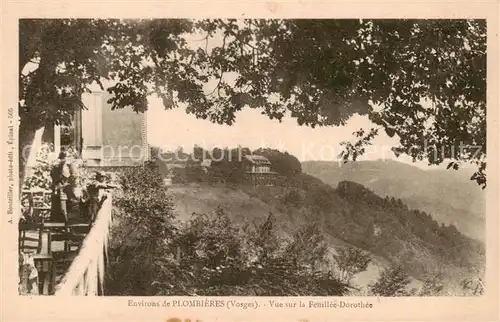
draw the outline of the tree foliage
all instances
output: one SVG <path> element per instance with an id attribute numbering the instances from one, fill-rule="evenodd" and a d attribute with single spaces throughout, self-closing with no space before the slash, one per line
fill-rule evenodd
<path id="1" fill-rule="evenodd" d="M 411 282 L 407 274 L 402 266 L 397 266 L 384 269 L 376 282 L 370 286 L 370 289 L 373 294 L 377 296 L 389 297 L 394 296 L 406 296 L 410 295 L 410 291 L 408 290 L 408 286 Z"/>
<path id="2" fill-rule="evenodd" d="M 461 282 L 460 285 L 465 296 L 474 296 L 483 295 L 485 291 L 485 287 L 483 278 L 479 277 L 466 277 L 468 278 L 464 278 Z"/>
<path id="3" fill-rule="evenodd" d="M 425 279 L 422 287 L 419 293 L 417 294 L 420 296 L 436 296 L 443 295 L 444 291 L 443 278 L 441 274 L 436 274 L 438 275 L 431 276 Z"/>
<path id="4" fill-rule="evenodd" d="M 302 170 L 300 161 L 294 156 L 285 151 L 285 153 L 275 149 L 265 148 L 260 148 L 253 151 L 253 154 L 260 155 L 266 157 L 270 161 L 272 165 L 272 169 L 281 175 L 290 178 L 300 174 Z"/>
<path id="5" fill-rule="evenodd" d="M 369 189 L 358 183 L 347 181 L 341 181 L 336 189 L 309 175 L 299 173 L 287 178 L 286 184 L 274 187 L 265 187 L 246 189 L 242 182 L 230 186 L 234 189 L 240 189 L 271 206 L 276 210 L 270 220 L 269 226 L 276 225 L 276 221 L 288 220 L 287 225 L 298 223 L 316 223 L 324 227 L 316 233 L 346 241 L 357 248 L 382 256 L 391 261 L 404 260 L 404 269 L 412 276 L 423 281 L 443 270 L 445 276 L 457 283 L 454 270 L 459 269 L 464 275 L 469 275 L 468 271 L 484 265 L 484 246 L 479 242 L 464 235 L 453 225 L 443 225 L 438 223 L 431 213 L 411 209 L 398 198 L 388 197 L 382 198 Z M 228 183 L 233 182 L 232 167 L 224 167 L 230 164 L 217 164 L 204 173 L 200 171 L 198 175 L 187 176 L 187 182 L 203 182 L 212 183 L 211 178 Z M 262 241 L 254 240 L 254 252 L 262 251 L 261 247 L 277 248 L 276 240 L 263 238 Z M 211 151 L 198 151 L 218 158 L 224 155 L 228 156 L 229 149 L 215 149 Z M 335 272 L 342 279 L 353 275 L 348 271 L 356 268 L 346 266 L 341 269 L 337 266 Z M 286 154 L 272 150 L 276 159 L 288 160 Z M 305 242 L 310 239 L 306 234 L 298 237 Z M 252 240 L 261 234 L 257 229 Z M 312 266 L 321 266 L 320 260 Z M 289 230 L 292 235 L 299 232 Z M 236 172 L 242 166 L 235 166 Z M 346 261 L 351 260 L 350 256 L 346 256 Z M 241 147 L 242 152 L 248 150 Z M 309 265 L 314 261 L 308 260 Z"/>
<path id="6" fill-rule="evenodd" d="M 283 204 L 292 206 L 298 208 L 302 205 L 303 200 L 303 196 L 301 194 L 299 190 L 295 189 L 292 188 L 284 193 L 282 200 Z"/>
<path id="7" fill-rule="evenodd" d="M 367 254 L 361 250 L 353 247 L 348 247 L 344 248 L 339 248 L 336 255 L 334 256 L 336 263 L 339 276 L 340 280 L 344 282 L 349 283 L 353 277 L 357 274 L 366 270 L 368 266 L 371 261 L 371 257 Z"/>
<path id="8" fill-rule="evenodd" d="M 300 174 L 294 177 L 294 190 L 278 188 L 252 189 L 252 197 L 266 203 L 273 211 L 263 220 L 251 226 L 253 215 L 243 219 L 225 211 L 221 208 L 209 213 L 194 214 L 190 220 L 183 224 L 176 222 L 172 203 L 165 191 L 160 173 L 156 167 L 149 166 L 125 172 L 122 177 L 123 194 L 117 195 L 115 201 L 118 210 L 112 237 L 110 278 L 107 282 L 108 293 L 118 295 L 264 295 L 274 296 L 297 295 L 346 295 L 349 278 L 367 268 L 369 257 L 359 248 L 393 262 L 401 262 L 400 272 L 388 270 L 373 288 L 380 294 L 413 295 L 442 295 L 455 280 L 458 275 L 477 282 L 471 272 L 484 266 L 484 245 L 463 235 L 453 226 L 440 225 L 428 213 L 409 209 L 401 200 L 394 198 L 381 198 L 359 184 L 343 181 L 336 190 L 311 176 Z M 406 273 L 425 282 L 419 293 L 404 288 L 393 289 L 391 285 L 404 285 Z M 357 248 L 338 250 L 334 266 L 329 251 L 331 238 L 343 241 Z M 299 205 L 286 208 L 286 214 L 278 209 L 290 191 L 294 191 L 295 197 L 301 196 Z M 475 292 L 477 284 L 465 283 L 470 293 Z M 444 280 L 435 276 L 442 271 Z"/>
<path id="9" fill-rule="evenodd" d="M 167 194 L 157 167 L 153 164 L 148 164 L 142 167 L 127 170 L 120 175 L 121 192 L 114 195 L 113 206 L 115 223 L 112 231 L 110 249 L 110 266 L 108 270 L 107 287 L 107 292 L 111 294 L 127 295 L 148 294 L 154 289 L 150 281 L 156 274 L 153 263 L 155 258 L 161 254 L 161 247 L 170 242 L 177 228 L 171 199 Z"/>
<path id="10" fill-rule="evenodd" d="M 309 267 L 313 271 L 317 271 L 328 264 L 327 256 L 329 247 L 324 234 L 316 224 L 310 224 L 303 227 L 296 232 L 293 237 L 293 241 L 289 244 L 285 250 L 286 256 L 298 265 Z M 338 279 L 342 282 L 348 285 L 348 281 Z"/>
<path id="11" fill-rule="evenodd" d="M 103 78 L 115 82 L 108 90 L 113 94 L 110 101 L 114 109 L 130 106 L 137 111 L 147 110 L 147 97 L 152 93 L 161 97 L 167 109 L 185 104 L 187 112 L 213 122 L 231 124 L 235 121 L 235 113 L 245 107 L 258 108 L 270 118 L 282 119 L 287 112 L 302 125 L 314 126 L 343 125 L 354 113 L 366 115 L 390 136 L 398 135 L 400 142 L 395 151 L 432 164 L 439 164 L 448 159 L 477 163 L 480 167 L 474 179 L 485 185 L 486 127 L 486 20 L 294 20 L 252 19 L 248 20 L 214 19 L 196 21 L 176 19 L 134 20 L 93 19 L 22 19 L 20 23 L 20 57 L 19 62 L 21 138 L 30 141 L 32 130 L 50 123 L 68 123 L 74 110 L 82 107 L 81 97 L 93 83 L 102 84 Z M 20 73 L 29 62 L 35 62 L 38 68 L 26 74 Z M 204 88 L 211 79 L 217 84 L 210 93 Z M 206 44 L 214 38 L 221 38 L 220 43 L 210 48 Z M 188 41 L 192 35 L 200 36 L 204 41 Z M 232 81 L 224 75 L 236 75 Z"/>
<path id="12" fill-rule="evenodd" d="M 27 177 L 25 183 L 24 181 L 23 189 L 33 189 L 31 188 L 50 190 L 52 187 L 52 179 L 50 175 L 54 160 L 50 160 L 49 156 L 53 151 L 53 146 L 49 144 L 44 144 L 36 154 L 36 162 L 29 177 Z"/>
<path id="13" fill-rule="evenodd" d="M 299 295 L 305 296 L 320 295 L 344 295 L 347 291 L 347 285 L 339 281 L 329 270 L 313 270 L 310 263 L 324 261 L 324 242 L 316 229 L 305 228 L 297 233 L 292 240 L 284 240 L 280 237 L 272 213 L 252 230 L 246 230 L 232 223 L 227 213 L 221 207 L 211 213 L 195 214 L 185 222 L 176 222 L 171 202 L 166 194 L 157 168 L 149 166 L 122 173 L 123 194 L 118 196 L 115 204 L 118 210 L 110 250 L 110 266 L 106 283 L 106 293 L 110 295 L 129 295 L 142 296 L 165 295 L 251 295 L 274 296 Z M 312 253 L 304 250 L 313 249 Z"/>

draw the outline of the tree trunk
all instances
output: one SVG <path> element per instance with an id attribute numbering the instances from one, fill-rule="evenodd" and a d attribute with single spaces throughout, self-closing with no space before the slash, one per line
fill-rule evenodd
<path id="1" fill-rule="evenodd" d="M 32 152 L 31 148 L 34 142 L 35 135 L 38 128 L 25 119 L 21 117 L 19 125 L 19 188 L 19 193 L 21 192 L 22 186 L 26 177 L 27 171 L 27 163 Z"/>
<path id="2" fill-rule="evenodd" d="M 19 24 L 19 86 L 21 86 L 21 77 L 23 70 L 26 65 L 33 57 L 37 49 L 39 49 L 41 44 L 41 37 L 44 25 L 44 20 L 40 20 L 20 19 Z M 32 146 L 35 135 L 38 128 L 35 122 L 31 122 L 26 118 L 26 114 L 21 112 L 21 105 L 19 105 L 19 116 L 20 120 L 19 127 L 19 151 L 18 155 L 19 159 L 19 193 L 21 192 L 22 186 L 26 177 L 27 165 L 31 152 L 29 148 Z"/>

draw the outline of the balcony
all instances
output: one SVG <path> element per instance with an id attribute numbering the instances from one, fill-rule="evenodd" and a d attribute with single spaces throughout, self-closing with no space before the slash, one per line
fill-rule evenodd
<path id="1" fill-rule="evenodd" d="M 104 274 L 106 263 L 108 239 L 112 217 L 112 194 L 110 189 L 103 189 L 100 194 L 102 198 L 100 206 L 92 223 L 69 223 L 51 222 L 43 219 L 50 210 L 50 191 L 23 191 L 23 200 L 29 199 L 33 210 L 43 220 L 33 223 L 25 222 L 19 224 L 20 276 L 19 291 L 21 295 L 51 295 L 60 296 L 75 295 L 94 296 L 103 294 L 103 288 Z"/>

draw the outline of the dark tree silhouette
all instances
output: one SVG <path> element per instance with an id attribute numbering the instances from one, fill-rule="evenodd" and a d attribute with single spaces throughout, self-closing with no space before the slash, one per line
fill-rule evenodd
<path id="1" fill-rule="evenodd" d="M 112 95 L 110 102 L 113 108 L 131 107 L 139 113 L 148 108 L 147 98 L 151 91 L 162 99 L 166 109 L 185 104 L 187 112 L 213 122 L 231 124 L 235 121 L 235 113 L 245 107 L 258 108 L 271 118 L 281 119 L 287 112 L 302 125 L 315 126 L 343 125 L 353 114 L 367 115 L 377 127 L 366 134 L 362 131 L 355 134 L 362 143 L 350 145 L 345 151 L 353 157 L 363 152 L 363 147 L 380 128 L 390 136 L 398 135 L 400 141 L 394 152 L 409 154 L 412 158 L 437 164 L 451 158 L 458 165 L 462 162 L 478 163 L 478 170 L 472 178 L 482 185 L 486 184 L 486 20 L 293 20 L 233 20 L 215 19 L 196 21 L 177 19 L 132 20 L 93 19 L 21 19 L 19 26 L 19 80 L 20 152 L 32 143 L 36 130 L 46 125 L 70 123 L 74 111 L 83 108 L 82 97 L 94 82 L 101 85 L 104 78 L 115 83 L 108 90 Z M 208 50 L 204 41 L 193 47 L 187 42 L 191 34 L 201 35 L 208 41 L 215 37 L 221 38 L 221 43 Z M 20 154 L 20 180 L 24 181 L 26 157 Z M 218 84 L 212 92 L 206 93 L 202 87 L 212 79 Z M 238 76 L 231 86 L 225 77 L 229 72 Z M 23 73 L 28 64 L 37 67 Z M 277 96 L 279 101 L 268 99 Z"/>

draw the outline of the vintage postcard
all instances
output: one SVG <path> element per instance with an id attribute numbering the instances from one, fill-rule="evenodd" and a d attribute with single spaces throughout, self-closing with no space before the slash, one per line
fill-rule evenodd
<path id="1" fill-rule="evenodd" d="M 6 1 L 2 4 L 2 183 L 2 321 L 354 321 L 369 320 L 498 321 L 498 222 L 498 71 L 499 4 L 495 1 L 471 2 L 260 2 Z"/>

